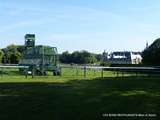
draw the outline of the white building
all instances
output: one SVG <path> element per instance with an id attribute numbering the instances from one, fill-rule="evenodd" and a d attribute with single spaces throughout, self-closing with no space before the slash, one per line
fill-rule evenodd
<path id="1" fill-rule="evenodd" d="M 119 51 L 117 52 L 113 52 L 109 54 L 107 52 L 107 59 L 106 56 L 103 56 L 106 58 L 103 60 L 107 61 L 112 64 L 140 64 L 142 60 L 141 53 L 139 52 L 135 52 L 123 51 Z M 104 53 L 102 54 L 105 55 Z"/>

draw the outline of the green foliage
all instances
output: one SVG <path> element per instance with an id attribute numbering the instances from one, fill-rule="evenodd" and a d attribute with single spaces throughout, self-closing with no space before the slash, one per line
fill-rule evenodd
<path id="1" fill-rule="evenodd" d="M 15 53 L 11 53 L 10 56 L 10 62 L 13 64 L 18 64 L 21 58 L 21 54 L 17 51 Z"/>
<path id="2" fill-rule="evenodd" d="M 83 51 L 85 50 L 81 51 L 76 51 L 71 54 L 67 51 L 62 53 L 62 55 L 60 57 L 60 61 L 63 63 L 69 63 L 84 64 L 92 64 L 96 62 L 97 62 L 97 60 L 94 54 L 90 53 L 87 51 Z"/>
<path id="3" fill-rule="evenodd" d="M 98 61 L 102 61 L 103 57 L 103 55 L 101 54 L 95 54 L 95 56 L 97 60 Z"/>
<path id="4" fill-rule="evenodd" d="M 154 43 L 149 46 L 149 47 L 144 50 L 142 54 L 143 60 L 142 59 L 143 64 L 152 65 L 160 65 L 160 38 L 158 39 L 157 39 L 153 42 Z"/>
<path id="5" fill-rule="evenodd" d="M 109 66 L 112 65 L 108 62 L 100 62 L 100 66 Z"/>
<path id="6" fill-rule="evenodd" d="M 60 61 L 63 63 L 70 63 L 71 59 L 71 54 L 67 51 L 63 52 L 60 56 Z"/>
<path id="7" fill-rule="evenodd" d="M 22 54 L 25 48 L 23 47 L 25 46 L 21 46 L 13 45 L 13 44 L 6 47 L 7 48 L 2 49 L 3 53 L 2 59 L 2 63 L 9 64 L 7 63 L 12 64 L 17 64 L 20 60 L 22 56 Z"/>

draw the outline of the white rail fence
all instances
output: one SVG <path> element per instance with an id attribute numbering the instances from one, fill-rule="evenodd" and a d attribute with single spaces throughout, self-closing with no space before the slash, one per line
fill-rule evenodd
<path id="1" fill-rule="evenodd" d="M 63 73 L 65 68 L 73 69 L 77 72 L 75 72 L 75 76 L 78 76 L 79 74 L 79 70 L 81 70 L 81 74 L 82 73 L 84 77 L 87 77 L 87 73 L 89 70 L 93 70 L 93 74 L 95 75 L 97 71 L 100 72 L 102 78 L 103 76 L 104 78 L 104 71 L 114 71 L 116 74 L 116 76 L 119 76 L 121 72 L 121 76 L 123 77 L 125 73 L 135 73 L 136 75 L 137 77 L 137 75 L 142 73 L 143 74 L 153 74 L 160 75 L 160 67 L 110 67 L 94 66 L 60 66 L 61 72 L 61 76 L 65 75 Z M 25 75 L 26 79 L 28 75 L 28 70 L 29 66 L 20 66 L 16 64 L 7 64 L 3 65 L 0 65 L 0 72 L 2 77 L 3 75 L 4 69 L 8 69 L 12 68 L 17 69 L 24 68 L 25 70 Z M 30 74 L 32 75 L 33 78 L 34 76 L 34 74 Z"/>

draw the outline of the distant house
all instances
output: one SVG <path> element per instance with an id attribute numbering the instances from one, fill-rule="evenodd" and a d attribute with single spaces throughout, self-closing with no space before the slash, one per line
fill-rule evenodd
<path id="1" fill-rule="evenodd" d="M 143 53 L 140 52 L 131 52 L 131 56 L 132 64 L 140 64 L 142 62 L 142 58 L 141 54 Z"/>
<path id="2" fill-rule="evenodd" d="M 140 64 L 142 60 L 141 53 L 140 52 L 136 52 L 122 51 L 116 51 L 118 52 L 113 52 L 109 54 L 107 53 L 103 53 L 103 57 L 104 55 L 103 60 L 106 61 L 107 61 L 112 64 Z"/>

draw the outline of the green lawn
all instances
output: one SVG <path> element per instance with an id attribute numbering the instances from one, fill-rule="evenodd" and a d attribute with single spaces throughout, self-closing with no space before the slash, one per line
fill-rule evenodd
<path id="1" fill-rule="evenodd" d="M 95 77 L 91 71 L 85 79 L 82 74 L 77 77 L 72 70 L 65 70 L 62 77 L 55 77 L 51 76 L 45 77 L 37 77 L 33 78 L 29 77 L 27 79 L 23 76 L 15 75 L 18 73 L 11 71 L 14 73 L 10 75 L 8 74 L 0 77 L 0 120 L 102 120 L 116 120 L 114 119 L 123 120 L 159 120 L 160 118 L 159 114 L 160 108 L 160 77 L 148 77 L 143 76 L 135 77 L 135 75 L 127 75 L 124 77 L 114 77 L 114 74 L 111 72 L 105 72 L 104 74 L 105 78 L 94 78 L 101 75 L 100 71 Z M 157 117 L 131 117 L 125 118 L 103 117 L 103 115 L 108 113 L 135 113 L 139 114 L 150 113 L 157 114 Z"/>

